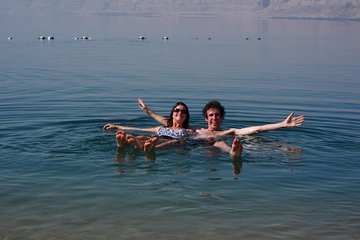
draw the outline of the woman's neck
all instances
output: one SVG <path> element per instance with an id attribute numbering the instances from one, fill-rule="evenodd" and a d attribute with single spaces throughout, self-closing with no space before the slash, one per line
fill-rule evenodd
<path id="1" fill-rule="evenodd" d="M 178 123 L 173 123 L 173 124 L 172 128 L 176 128 L 174 129 L 179 128 L 183 128 L 182 124 Z"/>

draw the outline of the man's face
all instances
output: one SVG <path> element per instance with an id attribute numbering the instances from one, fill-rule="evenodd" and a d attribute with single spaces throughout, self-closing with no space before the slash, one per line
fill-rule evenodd
<path id="1" fill-rule="evenodd" d="M 221 116 L 220 111 L 219 109 L 211 108 L 207 110 L 207 118 L 206 120 L 208 124 L 208 130 L 221 130 L 221 126 L 222 120 Z"/>

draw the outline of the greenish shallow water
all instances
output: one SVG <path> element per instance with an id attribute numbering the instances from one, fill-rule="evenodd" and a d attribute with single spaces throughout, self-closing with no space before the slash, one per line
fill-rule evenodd
<path id="1" fill-rule="evenodd" d="M 93 16 L 87 17 L 20 18 L 0 18 L 0 61 L 0 239 L 267 239 L 359 239 L 360 207 L 359 121 L 360 117 L 360 67 L 359 22 L 333 21 L 267 20 L 251 20 L 209 17 L 178 18 Z M 239 176 L 234 176 L 228 155 L 202 145 L 158 151 L 155 160 L 150 160 L 142 153 L 129 149 L 117 150 L 114 141 L 114 133 L 106 134 L 101 130 L 104 123 L 113 122 L 136 126 L 156 126 L 155 122 L 147 117 L 138 109 L 136 99 L 140 96 L 157 112 L 166 115 L 174 102 L 183 101 L 190 105 L 191 122 L 194 127 L 206 127 L 201 115 L 201 108 L 208 100 L 217 99 L 227 108 L 224 128 L 248 126 L 280 121 L 291 111 L 307 116 L 303 127 L 240 138 L 244 144 L 243 165 Z M 37 35 L 55 35 L 55 41 L 37 41 Z M 92 41 L 74 40 L 74 36 L 91 35 Z M 148 37 L 145 41 L 138 41 L 139 34 Z M 6 39 L 11 35 L 15 38 L 10 41 Z M 161 38 L 169 35 L 168 42 Z"/>

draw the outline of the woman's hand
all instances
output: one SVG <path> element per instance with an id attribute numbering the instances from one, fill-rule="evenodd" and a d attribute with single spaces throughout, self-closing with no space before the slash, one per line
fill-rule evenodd
<path id="1" fill-rule="evenodd" d="M 138 98 L 138 104 L 141 110 L 142 110 L 147 113 L 149 110 L 149 109 L 142 100 L 141 98 Z"/>
<path id="2" fill-rule="evenodd" d="M 167 118 L 158 114 L 145 105 L 141 98 L 138 98 L 138 105 L 141 110 L 149 116 L 161 124 L 165 126 L 167 126 L 168 122 L 167 123 L 168 119 Z"/>
<path id="3" fill-rule="evenodd" d="M 105 130 L 117 129 L 116 125 L 108 123 L 109 124 L 104 125 L 103 128 Z"/>

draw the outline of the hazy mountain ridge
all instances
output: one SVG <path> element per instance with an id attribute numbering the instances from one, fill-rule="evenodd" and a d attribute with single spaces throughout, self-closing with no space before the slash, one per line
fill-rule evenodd
<path id="1" fill-rule="evenodd" d="M 360 0 L 70 0 L 1 0 L 0 15 L 11 15 L 15 14 L 24 15 L 68 14 L 80 15 L 84 14 L 129 13 L 158 13 L 166 15 L 183 14 L 190 13 L 245 16 L 277 17 L 316 18 L 331 18 L 354 19 L 360 19 Z"/>
<path id="2" fill-rule="evenodd" d="M 272 0 L 270 4 L 265 8 L 261 12 L 262 15 L 276 17 L 292 17 L 315 18 L 332 18 L 355 19 L 360 19 L 360 0 Z"/>

